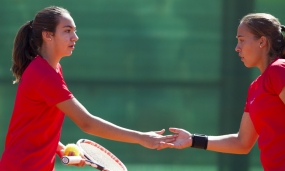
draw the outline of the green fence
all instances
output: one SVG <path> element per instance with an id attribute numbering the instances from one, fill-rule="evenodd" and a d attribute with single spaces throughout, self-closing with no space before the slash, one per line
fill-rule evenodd
<path id="1" fill-rule="evenodd" d="M 237 132 L 245 101 L 248 86 L 258 73 L 256 70 L 245 69 L 234 50 L 236 42 L 236 29 L 242 16 L 251 12 L 268 12 L 279 18 L 281 22 L 285 22 L 285 15 L 283 11 L 285 4 L 284 0 L 269 1 L 265 0 L 198 0 L 97 0 L 71 1 L 62 0 L 38 1 L 2 0 L 0 7 L 0 57 L 0 155 L 3 151 L 5 136 L 13 107 L 16 85 L 12 85 L 13 76 L 9 70 L 11 63 L 11 53 L 14 37 L 19 27 L 25 22 L 32 19 L 37 11 L 47 6 L 54 5 L 61 6 L 69 10 L 76 23 L 79 39 L 72 57 L 64 58 L 61 62 L 66 81 L 76 98 L 93 114 L 121 126 L 142 131 L 158 130 L 172 126 L 184 128 L 192 132 L 213 135 Z M 180 170 L 235 171 L 239 165 L 244 171 L 249 170 L 253 171 L 262 170 L 259 161 L 259 152 L 256 145 L 249 155 L 238 155 L 220 154 L 208 151 L 193 149 L 176 150 L 170 149 L 159 151 L 146 149 L 138 145 L 115 142 L 88 135 L 82 132 L 70 119 L 66 117 L 61 140 L 64 144 L 74 142 L 80 138 L 87 138 L 96 141 L 106 147 L 120 158 L 130 170 Z M 57 170 L 67 170 L 58 162 Z M 80 170 L 69 166 L 68 170 Z"/>

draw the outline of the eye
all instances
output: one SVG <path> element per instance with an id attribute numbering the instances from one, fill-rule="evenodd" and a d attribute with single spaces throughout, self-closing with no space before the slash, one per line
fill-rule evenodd
<path id="1" fill-rule="evenodd" d="M 238 42 L 243 42 L 245 40 L 241 39 L 238 39 Z"/>
<path id="2" fill-rule="evenodd" d="M 70 33 L 71 31 L 72 30 L 67 30 L 64 32 Z"/>

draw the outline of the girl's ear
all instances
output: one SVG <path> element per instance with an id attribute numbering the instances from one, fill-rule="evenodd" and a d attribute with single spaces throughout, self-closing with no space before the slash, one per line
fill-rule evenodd
<path id="1" fill-rule="evenodd" d="M 260 40 L 259 38 L 260 44 L 261 49 L 263 47 L 268 46 L 268 41 L 266 37 L 265 36 L 261 36 Z"/>
<path id="2" fill-rule="evenodd" d="M 50 32 L 46 31 L 42 31 L 42 37 L 44 41 L 51 41 L 52 39 L 52 35 L 54 35 Z"/>

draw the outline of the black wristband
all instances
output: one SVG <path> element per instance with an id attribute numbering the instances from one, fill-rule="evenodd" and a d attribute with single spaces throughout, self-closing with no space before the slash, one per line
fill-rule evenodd
<path id="1" fill-rule="evenodd" d="M 208 137 L 207 135 L 199 134 L 192 134 L 192 145 L 191 147 L 195 148 L 204 149 L 206 150 L 207 149 L 208 141 Z"/>

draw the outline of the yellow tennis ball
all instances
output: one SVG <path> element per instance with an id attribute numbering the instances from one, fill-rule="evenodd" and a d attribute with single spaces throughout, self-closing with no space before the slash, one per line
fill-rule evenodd
<path id="1" fill-rule="evenodd" d="M 73 152 L 74 154 L 74 156 L 79 156 L 80 155 L 80 151 L 77 145 L 75 144 L 67 144 L 65 147 L 64 151 L 64 155 L 67 156 L 68 156 L 70 152 Z"/>

